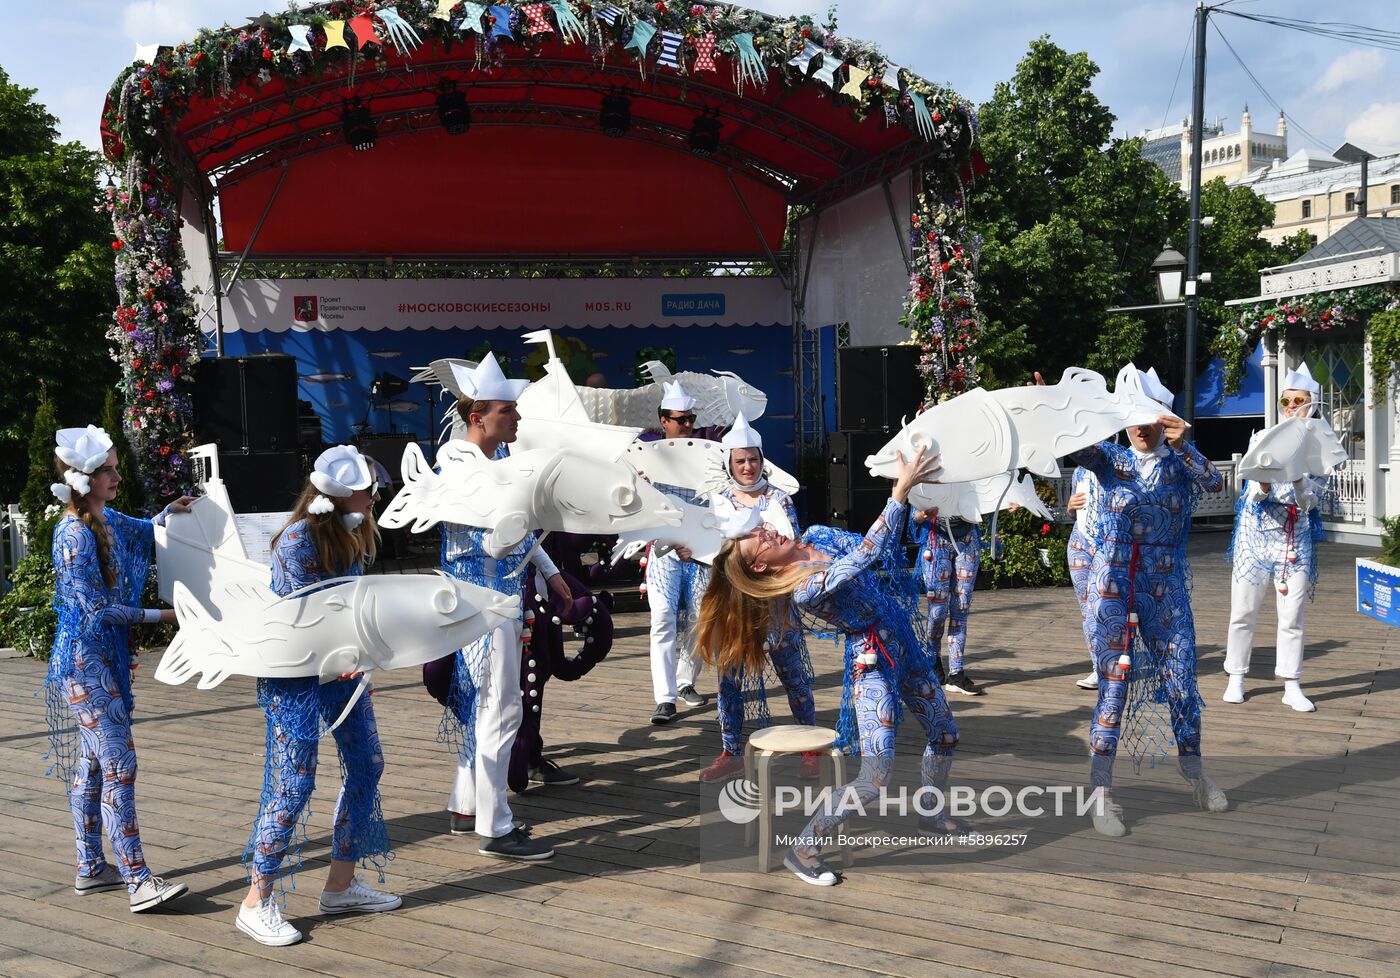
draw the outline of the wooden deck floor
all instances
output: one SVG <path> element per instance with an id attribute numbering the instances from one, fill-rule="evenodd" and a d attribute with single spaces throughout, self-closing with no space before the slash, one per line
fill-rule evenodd
<path id="1" fill-rule="evenodd" d="M 911 874 L 857 864 L 842 886 L 823 891 L 781 873 L 706 873 L 696 864 L 697 771 L 718 749 L 712 705 L 667 728 L 652 728 L 644 617 L 625 618 L 619 645 L 593 677 L 550 686 L 545 731 L 557 758 L 586 776 L 582 786 L 528 792 L 514 806 L 560 849 L 554 861 L 525 867 L 477 856 L 475 840 L 449 836 L 443 811 L 452 762 L 435 738 L 438 712 L 409 673 L 385 675 L 375 700 L 388 763 L 381 792 L 397 854 L 386 884 L 406 899 L 400 912 L 370 917 L 319 918 L 315 901 L 323 875 L 335 766 L 327 764 L 314 806 L 308 860 L 287 910 L 310 938 L 292 949 L 265 949 L 236 932 L 232 920 L 245 883 L 239 860 L 261 781 L 262 721 L 249 681 L 232 679 L 210 693 L 142 681 L 138 687 L 139 803 L 147 860 L 159 873 L 188 882 L 192 892 L 163 912 L 132 916 L 121 893 L 76 897 L 71 890 L 73 842 L 65 792 L 43 774 L 42 664 L 18 658 L 0 662 L 0 975 L 210 975 L 537 976 L 748 975 L 1033 976 L 1230 976 L 1400 975 L 1400 790 L 1361 784 L 1325 805 L 1240 804 L 1224 815 L 1183 814 L 1208 850 L 1276 838 L 1281 851 L 1308 854 L 1308 868 L 1292 872 L 1192 874 L 1106 871 L 1092 855 L 1112 843 L 1087 831 L 1075 837 L 1084 862 L 1053 874 L 1018 872 Z M 1309 613 L 1306 687 L 1320 711 L 1298 716 L 1280 705 L 1271 672 L 1272 613 L 1266 611 L 1249 704 L 1227 708 L 1219 701 L 1229 582 L 1219 534 L 1200 534 L 1194 544 L 1206 752 L 1341 758 L 1400 741 L 1399 633 L 1352 612 L 1350 548 L 1325 546 L 1323 580 Z M 955 701 L 965 752 L 988 743 L 1032 748 L 1040 734 L 1084 739 L 1093 697 L 1071 685 L 1086 669 L 1077 609 L 1068 590 L 978 593 L 972 621 L 970 671 L 990 685 L 989 696 Z M 836 658 L 824 642 L 814 647 L 822 719 L 829 723 L 837 702 Z M 918 742 L 909 723 L 900 745 Z"/>

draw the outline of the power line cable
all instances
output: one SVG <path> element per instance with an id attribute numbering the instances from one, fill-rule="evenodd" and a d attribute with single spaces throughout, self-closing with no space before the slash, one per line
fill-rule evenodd
<path id="1" fill-rule="evenodd" d="M 1285 111 L 1277 100 L 1269 93 L 1247 65 L 1218 25 L 1212 21 L 1211 25 L 1245 74 L 1267 101 L 1292 125 L 1317 147 L 1330 153 L 1331 149 L 1293 116 Z"/>

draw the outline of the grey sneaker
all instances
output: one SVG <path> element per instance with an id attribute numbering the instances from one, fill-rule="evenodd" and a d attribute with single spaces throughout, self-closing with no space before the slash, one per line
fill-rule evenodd
<path id="1" fill-rule="evenodd" d="M 270 946 L 285 946 L 297 943 L 302 940 L 303 935 L 295 926 L 285 920 L 275 898 L 251 907 L 241 903 L 236 920 L 236 927 L 259 943 Z"/>
<path id="2" fill-rule="evenodd" d="M 132 913 L 145 911 L 182 895 L 189 889 L 185 883 L 173 883 L 156 876 L 150 876 L 139 885 L 135 891 L 130 893 L 130 909 Z"/>
<path id="3" fill-rule="evenodd" d="M 810 884 L 820 886 L 832 886 L 840 882 L 840 876 L 823 861 L 819 859 L 816 863 L 810 866 L 805 865 L 790 851 L 784 858 L 783 865 L 801 880 Z"/>
<path id="4" fill-rule="evenodd" d="M 75 877 L 74 891 L 79 895 L 83 895 L 126 888 L 126 884 L 119 871 L 113 866 L 109 864 L 104 867 L 101 873 L 95 876 L 85 876 L 79 875 Z"/>
<path id="5" fill-rule="evenodd" d="M 1127 828 L 1123 821 L 1124 810 L 1122 806 L 1106 798 L 1101 814 L 1092 814 L 1092 820 L 1095 830 L 1104 835 L 1115 838 L 1127 835 Z"/>
<path id="6" fill-rule="evenodd" d="M 549 786 L 561 786 L 579 784 L 580 778 L 570 770 L 561 766 L 552 760 L 544 759 L 539 765 L 531 769 L 529 773 L 529 782 Z"/>
<path id="7" fill-rule="evenodd" d="M 551 858 L 554 854 L 554 849 L 549 844 L 532 839 L 519 828 L 506 835 L 497 837 L 483 837 L 478 850 L 480 854 L 501 858 L 529 861 L 537 861 Z"/>
<path id="8" fill-rule="evenodd" d="M 673 722 L 677 716 L 675 704 L 663 702 L 656 705 L 656 707 L 650 718 L 651 723 L 657 725 L 664 725 Z"/>
<path id="9" fill-rule="evenodd" d="M 708 702 L 707 697 L 697 691 L 694 685 L 687 685 L 680 688 L 677 694 L 680 701 L 691 708 L 704 706 Z"/>
<path id="10" fill-rule="evenodd" d="M 399 908 L 402 903 L 401 898 L 392 894 L 380 892 L 365 883 L 356 875 L 345 890 L 337 892 L 322 891 L 319 904 L 320 911 L 324 914 L 336 914 L 356 912 L 372 913 L 389 911 Z"/>
<path id="11" fill-rule="evenodd" d="M 476 834 L 476 815 L 465 815 L 450 811 L 450 834 L 455 835 L 463 835 Z M 522 819 L 514 819 L 513 824 L 516 829 L 528 834 L 530 833 L 530 825 Z"/>
<path id="12" fill-rule="evenodd" d="M 1207 776 L 1203 774 L 1200 778 L 1192 779 L 1187 779 L 1192 788 L 1194 801 L 1201 810 L 1213 813 L 1225 812 L 1228 808 L 1228 800 L 1226 794 Z"/>

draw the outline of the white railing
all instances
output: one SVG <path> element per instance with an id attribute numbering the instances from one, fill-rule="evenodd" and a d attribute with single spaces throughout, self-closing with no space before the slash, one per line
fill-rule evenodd
<path id="1" fill-rule="evenodd" d="M 17 504 L 7 504 L 0 516 L 0 535 L 4 536 L 0 544 L 0 582 L 7 581 L 11 578 L 15 569 L 27 553 L 26 520 Z"/>
<path id="2" fill-rule="evenodd" d="M 1366 464 L 1364 459 L 1349 459 L 1340 466 L 1329 481 L 1320 506 L 1323 517 L 1330 520 L 1361 523 L 1365 521 L 1367 496 Z"/>

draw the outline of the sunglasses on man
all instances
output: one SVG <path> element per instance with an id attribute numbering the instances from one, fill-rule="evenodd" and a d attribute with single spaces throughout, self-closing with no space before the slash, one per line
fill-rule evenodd
<path id="1" fill-rule="evenodd" d="M 1280 400 L 1280 407 L 1286 409 L 1300 407 L 1310 403 L 1312 399 L 1309 397 L 1282 397 Z"/>
<path id="2" fill-rule="evenodd" d="M 671 415 L 665 415 L 664 418 L 682 425 L 686 425 L 693 426 L 697 419 L 697 415 L 692 412 L 687 414 Z"/>

